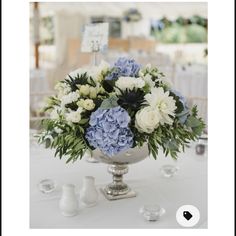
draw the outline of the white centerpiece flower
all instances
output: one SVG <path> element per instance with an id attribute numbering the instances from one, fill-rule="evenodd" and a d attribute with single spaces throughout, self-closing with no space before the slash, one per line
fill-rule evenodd
<path id="1" fill-rule="evenodd" d="M 166 93 L 162 87 L 158 87 L 160 88 L 153 88 L 151 89 L 151 93 L 145 95 L 144 97 L 146 101 L 146 103 L 158 111 L 161 117 L 160 123 L 162 124 L 167 123 L 167 124 L 171 124 L 173 123 L 173 119 L 169 116 L 175 116 L 174 110 L 175 111 L 177 107 L 176 107 L 174 98 L 171 96 L 169 96 L 169 91 L 166 91 Z"/>
<path id="2" fill-rule="evenodd" d="M 102 60 L 100 64 L 98 66 L 94 66 L 90 68 L 89 72 L 89 76 L 91 76 L 95 81 L 96 82 L 100 82 L 104 79 L 103 78 L 102 74 L 107 72 L 109 70 L 110 66 L 110 64 L 103 60 Z"/>
<path id="3" fill-rule="evenodd" d="M 83 105 L 84 109 L 89 110 L 93 110 L 95 107 L 95 105 L 92 99 L 86 99 L 83 101 Z"/>
<path id="4" fill-rule="evenodd" d="M 143 79 L 147 85 L 151 88 L 155 87 L 155 83 L 152 79 L 152 76 L 149 74 L 148 74 L 144 76 Z"/>
<path id="5" fill-rule="evenodd" d="M 84 109 L 80 107 L 75 111 L 71 111 L 67 113 L 66 114 L 66 119 L 68 122 L 79 123 L 81 119 L 81 113 L 83 110 Z"/>
<path id="6" fill-rule="evenodd" d="M 85 96 L 89 95 L 90 91 L 90 86 L 86 84 L 87 85 L 81 85 L 80 89 L 79 90 L 80 94 Z"/>
<path id="7" fill-rule="evenodd" d="M 124 91 L 125 89 L 131 90 L 135 88 L 143 88 L 145 86 L 145 82 L 142 78 L 128 77 L 118 77 L 120 78 L 116 81 L 115 85 L 120 89 Z"/>
<path id="8" fill-rule="evenodd" d="M 148 107 L 145 107 L 136 113 L 135 120 L 135 126 L 140 132 L 151 133 L 158 127 L 161 118 L 159 112 L 154 108 L 150 106 L 146 106 Z"/>
<path id="9" fill-rule="evenodd" d="M 71 89 L 69 85 L 65 83 L 58 83 L 55 85 L 55 89 L 57 92 L 57 96 L 60 100 L 64 95 L 66 95 L 71 92 Z"/>
<path id="10" fill-rule="evenodd" d="M 67 104 L 69 104 L 73 102 L 76 102 L 78 100 L 79 96 L 80 95 L 76 92 L 72 92 L 68 94 L 63 96 L 61 99 L 61 106 L 63 107 Z"/>

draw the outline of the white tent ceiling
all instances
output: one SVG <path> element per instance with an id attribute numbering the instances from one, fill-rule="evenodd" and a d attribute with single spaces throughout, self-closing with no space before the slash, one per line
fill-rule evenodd
<path id="1" fill-rule="evenodd" d="M 130 8 L 136 8 L 142 13 L 143 17 L 148 18 L 152 18 L 156 19 L 161 17 L 166 16 L 171 19 L 174 19 L 180 16 L 186 17 L 190 17 L 194 15 L 200 15 L 207 18 L 207 3 L 172 3 L 161 3 L 153 2 L 149 3 L 147 2 L 131 3 L 133 2 L 122 3 L 114 2 L 88 3 L 83 2 L 79 3 L 78 2 L 68 3 L 58 2 L 60 3 L 44 2 L 39 4 L 40 12 L 42 16 L 54 14 L 58 11 L 63 11 L 71 13 L 76 13 L 87 16 L 102 16 L 100 15 L 109 16 L 114 16 L 121 17 L 124 11 Z"/>

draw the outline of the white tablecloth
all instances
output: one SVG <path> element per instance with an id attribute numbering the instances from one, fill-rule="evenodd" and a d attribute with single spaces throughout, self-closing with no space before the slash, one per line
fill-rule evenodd
<path id="1" fill-rule="evenodd" d="M 113 201 L 109 201 L 99 192 L 99 200 L 96 206 L 89 208 L 85 208 L 80 204 L 79 214 L 74 217 L 65 217 L 61 215 L 58 207 L 58 203 L 61 195 L 61 186 L 65 183 L 71 183 L 76 185 L 77 193 L 81 189 L 83 177 L 89 175 L 95 177 L 96 185 L 98 189 L 111 181 L 111 176 L 107 171 L 107 166 L 102 163 L 89 163 L 85 160 L 78 161 L 73 164 L 65 164 L 65 159 L 61 160 L 53 157 L 54 153 L 52 150 L 47 150 L 34 144 L 35 145 L 31 145 L 30 158 L 30 165 L 31 169 L 30 174 L 30 227 L 33 228 L 182 228 L 177 222 L 175 216 L 177 209 L 183 205 L 194 205 L 199 209 L 201 217 L 195 228 L 207 228 L 207 156 L 196 156 L 194 147 L 187 149 L 185 154 L 181 154 L 178 162 L 174 162 L 170 157 L 166 158 L 161 155 L 156 161 L 150 158 L 136 164 L 129 166 L 129 173 L 124 176 L 125 181 L 134 190 L 139 194 L 134 198 Z M 159 221 L 153 222 L 145 221 L 139 213 L 139 209 L 143 204 L 156 203 L 165 208 L 166 213 Z M 49 194 L 43 194 L 38 190 L 37 185 L 42 179 L 47 179 L 49 178 L 54 180 L 58 183 L 55 191 Z M 161 174 L 160 167 L 165 164 L 173 164 L 179 166 L 179 172 L 172 178 L 164 178 Z"/>

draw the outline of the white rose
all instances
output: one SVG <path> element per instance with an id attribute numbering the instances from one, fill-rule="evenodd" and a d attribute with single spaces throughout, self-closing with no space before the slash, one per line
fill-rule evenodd
<path id="1" fill-rule="evenodd" d="M 95 107 L 95 105 L 92 99 L 87 99 L 83 101 L 83 107 L 87 110 L 93 110 Z"/>
<path id="2" fill-rule="evenodd" d="M 135 126 L 140 132 L 151 133 L 157 128 L 160 122 L 160 116 L 157 110 L 149 106 L 145 107 L 136 113 L 135 120 Z"/>
<path id="3" fill-rule="evenodd" d="M 145 81 L 141 78 L 135 78 L 134 83 L 134 87 L 137 88 L 143 88 L 145 85 Z"/>
<path id="4" fill-rule="evenodd" d="M 68 122 L 79 123 L 81 119 L 81 112 L 83 111 L 82 108 L 78 108 L 77 111 L 70 111 L 70 112 L 66 114 L 66 119 Z"/>
<path id="5" fill-rule="evenodd" d="M 83 85 L 81 86 L 79 92 L 80 90 L 80 94 L 85 96 L 89 95 L 90 90 L 90 86 L 86 84 L 87 85 Z"/>

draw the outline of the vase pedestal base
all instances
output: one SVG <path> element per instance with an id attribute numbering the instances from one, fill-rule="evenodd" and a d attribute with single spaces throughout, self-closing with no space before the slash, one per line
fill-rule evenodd
<path id="1" fill-rule="evenodd" d="M 108 194 L 104 188 L 102 188 L 100 189 L 103 194 L 106 198 L 108 200 L 116 200 L 129 198 L 136 197 L 136 195 L 137 195 L 135 191 L 131 190 L 129 191 L 125 194 L 115 195 Z"/>

